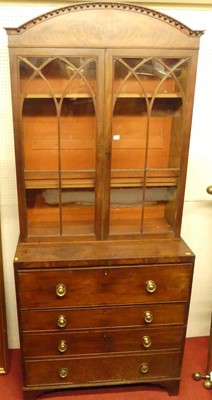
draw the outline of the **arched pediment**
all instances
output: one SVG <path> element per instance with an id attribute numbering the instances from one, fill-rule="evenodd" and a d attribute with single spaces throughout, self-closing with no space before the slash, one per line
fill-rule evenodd
<path id="1" fill-rule="evenodd" d="M 88 47 L 93 46 L 102 47 L 137 46 L 166 48 L 172 46 L 179 48 L 197 48 L 199 38 L 203 32 L 190 29 L 179 21 L 160 12 L 149 9 L 133 3 L 89 2 L 77 3 L 51 11 L 29 21 L 15 29 L 6 28 L 9 35 L 9 46 L 15 46 L 18 44 L 21 46 L 38 46 L 39 44 L 44 47 L 48 46 L 55 47 L 65 46 L 80 47 Z"/>

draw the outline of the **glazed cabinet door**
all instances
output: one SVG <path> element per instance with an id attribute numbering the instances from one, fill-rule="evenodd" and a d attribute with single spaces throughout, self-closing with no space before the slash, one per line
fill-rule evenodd
<path id="1" fill-rule="evenodd" d="M 101 50 L 78 49 L 54 50 L 54 54 L 40 49 L 17 54 L 16 58 L 18 74 L 21 109 L 21 122 L 20 126 L 23 152 L 22 157 L 19 161 L 23 166 L 23 172 L 24 192 L 19 184 L 19 189 L 21 213 L 24 218 L 20 219 L 22 225 L 21 230 L 23 236 L 83 236 L 98 238 L 100 234 L 101 214 L 101 184 L 102 119 L 102 96 L 104 76 L 103 61 L 103 54 Z M 20 164 L 17 169 L 20 173 Z M 17 137 L 21 136 L 17 131 Z"/>
<path id="2" fill-rule="evenodd" d="M 123 50 L 107 50 L 107 68 L 109 72 L 107 76 L 106 90 L 113 95 L 108 98 L 107 111 L 107 124 L 106 129 L 109 163 L 111 170 L 110 175 L 106 178 L 109 185 L 105 218 L 105 236 L 114 237 L 120 235 L 155 235 L 171 236 L 179 234 L 182 208 L 189 137 L 191 114 L 189 100 L 192 104 L 192 83 L 194 79 L 193 69 L 196 63 L 195 53 L 180 51 L 155 51 L 127 49 Z"/>
<path id="3" fill-rule="evenodd" d="M 55 54 L 39 49 L 39 57 L 34 49 L 23 52 L 18 51 L 14 60 L 19 75 L 15 81 L 19 82 L 17 89 L 20 99 L 15 95 L 17 118 L 20 122 L 20 126 L 16 125 L 16 145 L 21 233 L 22 240 L 28 236 L 37 237 L 67 237 L 94 240 L 147 235 L 167 237 L 179 236 L 181 223 L 188 153 L 196 64 L 196 51 L 170 50 L 167 58 L 167 51 L 124 49 L 82 49 L 54 50 Z"/>

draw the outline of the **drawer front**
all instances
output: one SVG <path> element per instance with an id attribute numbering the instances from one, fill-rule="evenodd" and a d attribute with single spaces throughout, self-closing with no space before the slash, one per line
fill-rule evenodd
<path id="1" fill-rule="evenodd" d="M 101 331 L 79 332 L 66 333 L 68 332 L 51 334 L 47 333 L 33 334 L 25 334 L 23 338 L 23 347 L 25 357 L 34 357 L 57 356 L 59 355 L 64 356 L 74 355 L 110 353 L 132 352 L 136 352 L 171 349 L 176 350 L 181 349 L 185 333 L 185 327 L 167 327 L 165 328 L 133 329 Z"/>
<path id="2" fill-rule="evenodd" d="M 25 310 L 21 311 L 21 321 L 23 331 L 45 331 L 43 330 L 59 331 L 77 329 L 89 329 L 96 328 L 140 326 L 154 326 L 168 324 L 185 324 L 187 316 L 187 305 L 184 303 L 177 303 L 173 304 L 160 304 L 154 305 L 132 306 L 100 307 L 88 308 L 62 309 L 58 310 L 51 309 L 47 311 L 43 310 Z"/>
<path id="3" fill-rule="evenodd" d="M 170 378 L 179 378 L 181 363 L 181 355 L 177 352 L 164 353 L 131 355 L 125 355 L 93 357 L 83 357 L 70 359 L 38 360 L 29 360 L 25 361 L 25 386 L 50 385 L 66 385 L 73 386 L 95 384 L 125 383 L 146 381 Z"/>
<path id="4" fill-rule="evenodd" d="M 41 270 L 19 271 L 18 275 L 19 299 L 21 308 L 32 308 L 63 307 L 97 305 L 152 303 L 160 301 L 164 302 L 173 301 L 187 301 L 190 293 L 192 266 L 188 264 L 177 265 L 160 265 L 128 267 L 89 268 L 83 269 L 65 269 L 46 271 Z"/>

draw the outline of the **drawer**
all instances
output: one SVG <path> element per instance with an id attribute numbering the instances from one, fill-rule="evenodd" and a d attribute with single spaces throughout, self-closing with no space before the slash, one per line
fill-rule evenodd
<path id="1" fill-rule="evenodd" d="M 73 307 L 92 305 L 114 305 L 162 302 L 177 301 L 187 301 L 189 297 L 191 284 L 192 268 L 192 264 L 184 264 L 172 265 L 127 266 L 122 267 L 63 269 L 41 270 L 37 269 L 18 272 L 18 286 L 19 300 L 21 309 L 28 308 L 68 307 L 75 306 Z"/>
<path id="2" fill-rule="evenodd" d="M 111 384 L 134 383 L 144 381 L 171 378 L 179 378 L 181 363 L 181 354 L 178 352 L 169 352 L 163 353 L 131 355 L 119 355 L 95 357 L 78 357 L 70 359 L 64 359 L 40 360 L 42 359 L 25 361 L 25 386 L 50 385 L 66 385 L 73 386 L 94 384 Z"/>
<path id="3" fill-rule="evenodd" d="M 175 350 L 181 349 L 185 333 L 185 327 L 162 327 L 160 328 L 126 329 L 120 330 L 110 330 L 75 332 L 68 333 L 64 331 L 63 333 L 55 333 L 25 334 L 23 337 L 23 349 L 25 357 L 36 357 L 63 356 L 104 353 L 138 352 L 170 349 Z"/>
<path id="4" fill-rule="evenodd" d="M 21 322 L 23 331 L 39 331 L 46 330 L 57 331 L 77 329 L 108 328 L 106 327 L 152 326 L 168 324 L 185 324 L 187 316 L 187 304 L 183 303 L 177 303 L 173 304 L 167 304 L 128 306 L 104 307 L 83 308 L 63 309 L 57 310 L 53 309 L 45 310 L 21 310 Z"/>

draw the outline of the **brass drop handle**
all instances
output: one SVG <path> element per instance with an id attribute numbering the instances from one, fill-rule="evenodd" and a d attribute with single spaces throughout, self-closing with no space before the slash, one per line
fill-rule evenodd
<path id="1" fill-rule="evenodd" d="M 59 328 L 64 328 L 66 326 L 67 322 L 67 321 L 64 315 L 61 315 L 58 317 L 57 324 Z"/>
<path id="2" fill-rule="evenodd" d="M 149 370 L 149 366 L 148 363 L 142 363 L 140 366 L 140 371 L 142 374 L 146 374 Z"/>
<path id="3" fill-rule="evenodd" d="M 59 372 L 59 376 L 63 379 L 67 377 L 68 375 L 68 368 L 60 368 Z"/>
<path id="4" fill-rule="evenodd" d="M 145 311 L 144 314 L 144 319 L 146 323 L 150 324 L 153 320 L 153 314 L 149 311 Z"/>
<path id="5" fill-rule="evenodd" d="M 68 348 L 67 343 L 65 340 L 60 340 L 58 347 L 59 352 L 63 353 L 67 351 Z"/>
<path id="6" fill-rule="evenodd" d="M 208 186 L 206 189 L 207 193 L 211 195 L 212 193 L 212 185 Z"/>
<path id="7" fill-rule="evenodd" d="M 150 337 L 149 336 L 145 336 L 142 338 L 143 342 L 142 342 L 144 347 L 147 348 L 149 348 L 150 347 L 152 343 Z"/>
<path id="8" fill-rule="evenodd" d="M 147 292 L 151 293 L 155 292 L 157 288 L 156 283 L 152 280 L 148 280 L 146 283 L 146 288 Z"/>
<path id="9" fill-rule="evenodd" d="M 58 297 L 64 297 L 66 293 L 66 286 L 63 284 L 58 284 L 56 287 L 56 293 Z"/>

